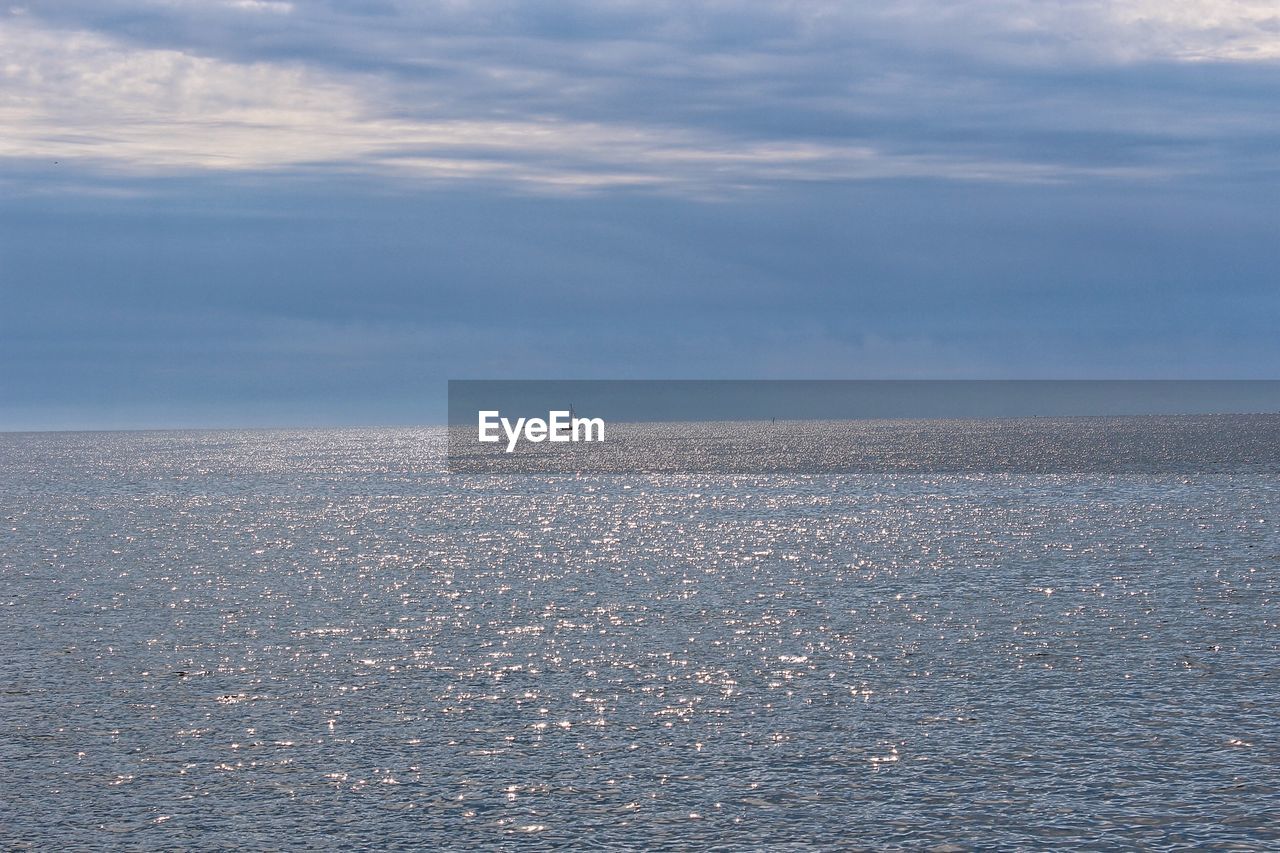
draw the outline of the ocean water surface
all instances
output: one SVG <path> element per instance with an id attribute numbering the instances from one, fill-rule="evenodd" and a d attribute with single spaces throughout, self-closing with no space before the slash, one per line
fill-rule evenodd
<path id="1" fill-rule="evenodd" d="M 1153 847 L 1275 850 L 1280 844 L 1280 478 L 1257 436 L 1278 423 L 1249 421 L 1251 450 L 1229 465 L 1167 464 L 1151 470 L 868 470 L 846 474 L 448 475 L 444 429 L 0 434 L 0 848 L 408 848 L 721 847 L 727 849 Z M 1178 419 L 1150 420 L 1175 441 Z"/>

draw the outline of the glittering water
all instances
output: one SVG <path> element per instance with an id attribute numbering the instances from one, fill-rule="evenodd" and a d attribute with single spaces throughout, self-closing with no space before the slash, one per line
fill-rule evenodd
<path id="1" fill-rule="evenodd" d="M 1280 478 L 1266 472 L 1011 474 L 909 472 L 831 476 L 447 477 L 442 430 L 0 434 L 0 846 L 151 848 L 565 846 L 885 847 L 1210 846 L 1275 849 L 1280 839 Z"/>

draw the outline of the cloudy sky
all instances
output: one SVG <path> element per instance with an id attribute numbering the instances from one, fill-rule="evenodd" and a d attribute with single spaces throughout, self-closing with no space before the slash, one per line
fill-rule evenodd
<path id="1" fill-rule="evenodd" d="M 1280 378 L 1280 9 L 1273 0 L 886 0 L 589 0 L 61 0 L 0 5 L 0 428 L 417 423 L 441 418 L 447 377 L 897 378 L 902 377 Z"/>

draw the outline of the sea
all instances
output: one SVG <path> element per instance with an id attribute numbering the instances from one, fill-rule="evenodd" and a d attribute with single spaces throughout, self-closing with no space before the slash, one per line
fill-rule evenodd
<path id="1" fill-rule="evenodd" d="M 944 466 L 865 465 L 843 473 L 449 474 L 444 429 L 0 433 L 0 848 L 13 850 L 560 849 L 812 850 L 1280 849 L 1280 417 L 1217 420 L 1214 459 L 1195 458 L 1205 421 L 1156 416 L 1125 428 L 1179 451 L 1154 465 Z M 1026 459 L 1025 434 L 971 421 L 928 432 L 943 457 L 972 430 L 1022 443 L 1007 450 Z M 1097 421 L 1045 420 L 1055 435 L 1098 429 Z M 898 435 L 870 421 L 848 427 L 853 436 Z M 1249 453 L 1223 459 L 1235 431 L 1249 437 Z M 732 453 L 754 452 L 739 435 Z"/>

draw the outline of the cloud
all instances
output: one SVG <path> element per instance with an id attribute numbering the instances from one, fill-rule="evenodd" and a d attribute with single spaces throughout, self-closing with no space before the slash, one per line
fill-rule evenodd
<path id="1" fill-rule="evenodd" d="M 1120 39 L 1111 39 L 1112 48 L 1120 57 L 1132 59 L 1162 57 L 1186 61 L 1272 61 L 1280 59 L 1280 7 L 1270 0 L 1188 0 L 1172 3 L 1155 0 L 1131 0 L 1124 3 L 1094 4 L 1094 11 L 1122 37 L 1128 37 L 1131 47 L 1126 48 Z"/>
<path id="2" fill-rule="evenodd" d="M 292 2 L 280 2 L 280 0 L 227 0 L 228 4 L 234 8 L 255 12 L 282 14 L 292 13 L 296 8 Z"/>
<path id="3" fill-rule="evenodd" d="M 868 4 L 832 4 L 831 17 L 843 24 L 842 32 L 857 24 L 874 28 L 880 35 L 933 50 L 1025 66 L 1055 66 L 1082 63 L 1108 65 L 1173 61 L 1265 61 L 1280 58 L 1280 14 L 1271 0 L 1189 0 L 1173 3 L 1156 0 L 970 0 L 961 4 L 947 0 L 898 0 Z"/>
<path id="4" fill-rule="evenodd" d="M 310 0 L 304 3 L 263 0 L 39 0 L 11 8 L 58 26 L 120 32 L 139 41 L 240 55 L 306 51 L 338 61 L 360 56 L 367 62 L 389 65 L 413 59 L 416 47 L 440 37 L 455 44 L 532 42 L 597 48 L 597 53 L 628 42 L 702 48 L 702 52 L 809 50 L 840 43 L 863 48 L 874 42 L 1025 63 L 1172 61 L 1267 61 L 1280 57 L 1280 14 L 1271 0 L 971 0 L 872 0 L 856 3 L 826 0 L 564 0 L 532 4 L 518 0 L 447 0 L 430 3 L 396 3 L 389 0 Z M 257 36 L 235 43 L 226 37 L 232 32 Z"/>
<path id="5" fill-rule="evenodd" d="M 982 0 L 961 4 L 924 0 L 853 4 L 822 0 L 721 0 L 697 4 L 625 0 L 531 4 L 500 0 L 455 0 L 432 4 L 161 0 L 64 0 L 12 8 L 0 22 L 0 156 L 17 165 L 57 161 L 63 169 L 161 176 L 193 171 L 277 172 L 316 169 L 371 173 L 426 182 L 482 182 L 554 193 L 636 188 L 708 196 L 785 182 L 920 178 L 1008 182 L 1162 179 L 1220 168 L 1225 147 L 1260 152 L 1277 127 L 1257 106 L 1270 91 L 1280 47 L 1280 28 L 1270 2 L 1115 3 Z M 1182 67 L 1209 62 L 1234 66 L 1210 92 L 1189 87 Z"/>
<path id="6" fill-rule="evenodd" d="M 924 175 L 965 179 L 1052 180 L 1071 172 L 1053 165 L 889 154 L 867 144 L 744 140 L 702 129 L 582 121 L 548 116 L 517 116 L 505 119 L 463 118 L 402 118 L 374 111 L 388 99 L 373 92 L 382 84 L 376 79 L 350 80 L 299 64 L 229 62 L 172 50 L 132 48 L 91 32 L 59 33 L 10 22 L 0 25 L 4 94 L 0 96 L 0 156 L 96 166 L 137 174 L 185 170 L 269 170 L 277 167 L 334 164 L 406 174 L 429 180 L 481 179 L 567 190 L 607 186 L 738 186 L 773 180 L 836 180 Z"/>

